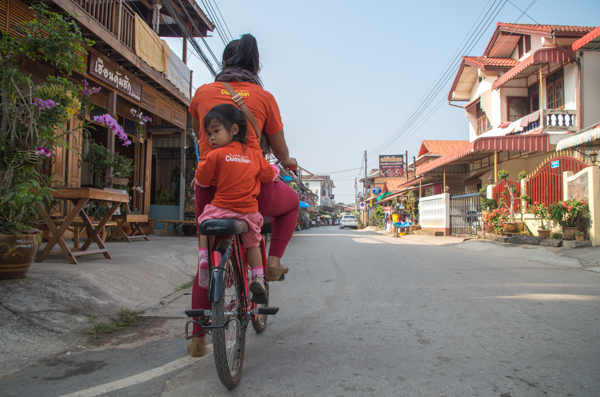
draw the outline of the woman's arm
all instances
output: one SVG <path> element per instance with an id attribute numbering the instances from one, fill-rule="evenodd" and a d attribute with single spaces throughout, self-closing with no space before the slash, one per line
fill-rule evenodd
<path id="1" fill-rule="evenodd" d="M 292 167 L 297 167 L 298 164 L 295 158 L 291 158 L 289 155 L 289 150 L 287 146 L 285 138 L 283 129 L 277 133 L 270 135 L 266 135 L 274 155 L 280 162 L 282 166 L 287 168 Z"/>

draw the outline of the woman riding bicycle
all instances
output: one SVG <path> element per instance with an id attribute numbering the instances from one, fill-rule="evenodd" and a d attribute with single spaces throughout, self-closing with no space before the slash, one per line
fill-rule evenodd
<path id="1" fill-rule="evenodd" d="M 214 106 L 221 104 L 232 104 L 232 96 L 221 82 L 228 82 L 243 99 L 256 119 L 261 130 L 257 133 L 265 136 L 273 153 L 283 167 L 297 167 L 296 159 L 290 157 L 284 134 L 279 108 L 272 94 L 264 90 L 257 75 L 259 71 L 259 54 L 256 40 L 252 35 L 246 34 L 241 39 L 230 42 L 226 47 L 223 54 L 223 70 L 215 79 L 214 83 L 203 85 L 197 89 L 191 103 L 189 110 L 193 118 L 193 128 L 199 139 L 200 163 L 205 161 L 208 153 L 213 149 L 208 140 L 207 134 L 201 121 Z M 293 233 L 296 225 L 299 202 L 296 192 L 287 184 L 277 181 L 261 184 L 260 193 L 257 197 L 259 214 L 271 217 L 271 242 L 267 260 L 266 281 L 275 281 L 288 272 L 288 268 L 282 265 L 280 260 Z M 205 206 L 213 200 L 217 187 L 213 186 L 204 188 L 196 185 L 196 218 L 202 215 Z M 197 274 L 192 291 L 192 309 L 209 309 L 208 290 L 199 285 Z M 188 346 L 193 357 L 204 355 L 205 335 L 193 338 Z M 248 150 L 254 150 L 262 153 L 256 132 L 248 125 L 247 140 Z M 199 326 L 194 325 L 193 334 L 203 332 Z"/>

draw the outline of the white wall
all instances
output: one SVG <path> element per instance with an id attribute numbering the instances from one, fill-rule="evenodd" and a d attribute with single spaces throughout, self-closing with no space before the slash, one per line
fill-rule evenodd
<path id="1" fill-rule="evenodd" d="M 584 52 L 582 59 L 583 83 L 583 122 L 579 127 L 586 128 L 596 123 L 600 122 L 600 52 Z"/>
<path id="2" fill-rule="evenodd" d="M 578 70 L 576 63 L 572 63 L 568 64 L 564 67 L 564 97 L 565 109 L 572 110 L 577 110 L 577 92 Z"/>

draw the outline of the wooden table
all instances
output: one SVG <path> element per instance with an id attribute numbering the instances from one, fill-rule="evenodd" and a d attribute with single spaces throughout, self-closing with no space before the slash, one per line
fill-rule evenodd
<path id="1" fill-rule="evenodd" d="M 99 235 L 111 217 L 118 208 L 120 204 L 129 202 L 129 195 L 125 193 L 120 193 L 112 192 L 91 188 L 54 188 L 56 191 L 52 193 L 53 199 L 64 200 L 70 200 L 73 204 L 73 209 L 69 212 L 59 228 L 58 229 L 50 216 L 38 203 L 37 206 L 42 218 L 52 235 L 42 253 L 36 258 L 36 262 L 42 262 L 50 254 L 53 247 L 58 243 L 61 249 L 71 264 L 77 264 L 75 257 L 102 253 L 106 259 L 112 259 L 102 240 Z M 71 226 L 78 214 L 86 228 L 88 238 L 81 248 L 77 249 L 69 249 L 63 237 L 64 232 Z M 102 201 L 108 203 L 109 209 L 101 221 L 95 226 L 85 212 L 84 207 L 89 201 Z M 95 250 L 89 250 L 90 246 L 95 241 L 99 248 Z"/>

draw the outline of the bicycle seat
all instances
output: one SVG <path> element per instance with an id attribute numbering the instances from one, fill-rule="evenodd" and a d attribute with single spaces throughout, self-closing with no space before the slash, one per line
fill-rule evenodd
<path id="1" fill-rule="evenodd" d="M 235 235 L 243 233 L 248 232 L 248 226 L 246 222 L 238 220 L 230 219 L 210 219 L 202 222 L 201 227 L 201 233 L 204 235 Z"/>

